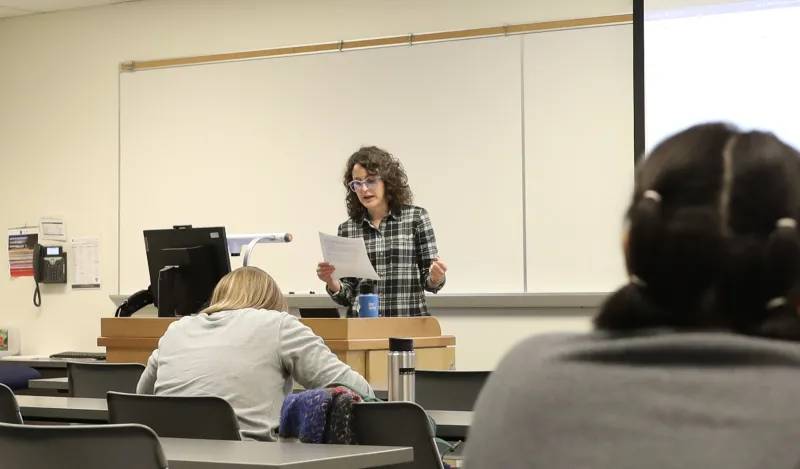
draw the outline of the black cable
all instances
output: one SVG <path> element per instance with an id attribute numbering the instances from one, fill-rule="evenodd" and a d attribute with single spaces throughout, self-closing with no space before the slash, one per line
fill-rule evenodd
<path id="1" fill-rule="evenodd" d="M 40 307 L 41 305 L 41 295 L 40 291 L 39 282 L 35 280 L 35 289 L 33 297 L 33 302 L 36 307 Z"/>
<path id="2" fill-rule="evenodd" d="M 449 445 L 441 456 L 441 457 L 442 463 L 448 454 L 453 452 L 461 445 L 463 441 L 461 440 L 460 440 L 451 445 Z"/>
<path id="3" fill-rule="evenodd" d="M 146 306 L 154 303 L 150 286 L 148 288 L 135 293 L 129 297 L 118 306 L 115 313 L 115 317 L 131 317 L 132 315 Z"/>

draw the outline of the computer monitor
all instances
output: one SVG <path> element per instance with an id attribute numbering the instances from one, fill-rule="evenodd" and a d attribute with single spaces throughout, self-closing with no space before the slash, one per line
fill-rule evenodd
<path id="1" fill-rule="evenodd" d="M 231 271 L 225 227 L 195 228 L 188 226 L 176 226 L 171 229 L 147 230 L 143 231 L 153 300 L 158 309 L 158 317 L 170 317 L 196 314 L 206 304 L 219 280 Z"/>

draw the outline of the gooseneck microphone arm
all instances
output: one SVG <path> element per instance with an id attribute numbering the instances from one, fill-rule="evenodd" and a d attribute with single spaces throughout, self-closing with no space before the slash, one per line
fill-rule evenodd
<path id="1" fill-rule="evenodd" d="M 248 243 L 246 251 L 244 254 L 243 266 L 248 266 L 249 264 L 250 257 L 256 245 L 262 243 L 287 243 L 292 241 L 292 235 L 288 233 L 271 233 L 273 234 L 260 235 L 256 236 Z"/>

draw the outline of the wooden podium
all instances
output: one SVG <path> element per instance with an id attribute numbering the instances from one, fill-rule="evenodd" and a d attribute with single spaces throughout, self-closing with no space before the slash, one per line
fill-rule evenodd
<path id="1" fill-rule="evenodd" d="M 300 319 L 303 323 L 310 327 L 342 361 L 366 378 L 375 389 L 387 389 L 387 369 L 388 337 L 414 338 L 418 369 L 445 370 L 455 369 L 455 336 L 441 335 L 441 329 L 436 317 L 350 319 Z M 179 318 L 101 318 L 101 334 L 96 343 L 106 348 L 107 361 L 111 363 L 145 363 L 169 325 Z"/>

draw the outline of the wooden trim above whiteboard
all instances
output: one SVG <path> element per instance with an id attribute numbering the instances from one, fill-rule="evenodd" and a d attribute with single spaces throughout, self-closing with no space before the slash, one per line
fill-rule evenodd
<path id="1" fill-rule="evenodd" d="M 541 22 L 444 32 L 413 34 L 373 39 L 354 40 L 320 44 L 218 54 L 182 58 L 133 61 L 120 64 L 120 71 L 127 72 L 150 69 L 262 58 L 279 56 L 350 50 L 362 48 L 416 44 L 430 42 L 516 34 L 522 34 L 555 30 L 626 23 L 632 22 L 633 14 L 617 15 Z"/>

